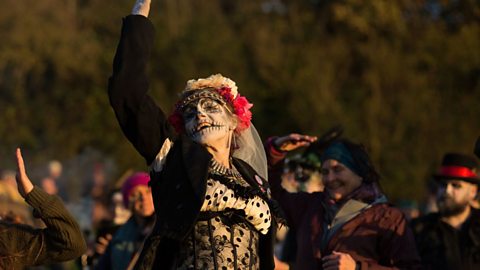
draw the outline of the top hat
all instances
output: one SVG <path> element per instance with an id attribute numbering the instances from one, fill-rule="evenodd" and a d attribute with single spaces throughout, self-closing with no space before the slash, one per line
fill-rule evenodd
<path id="1" fill-rule="evenodd" d="M 480 177 L 478 174 L 478 162 L 472 157 L 467 155 L 456 153 L 447 153 L 443 158 L 439 172 L 433 175 L 436 180 L 449 179 L 456 179 L 460 180 L 465 181 L 479 185 L 480 183 Z"/>

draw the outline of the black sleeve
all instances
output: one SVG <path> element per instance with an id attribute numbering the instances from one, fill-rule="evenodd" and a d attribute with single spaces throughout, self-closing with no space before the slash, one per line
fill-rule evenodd
<path id="1" fill-rule="evenodd" d="M 158 153 L 165 139 L 173 135 L 172 130 L 166 119 L 164 112 L 158 107 L 153 99 L 148 95 L 149 85 L 146 72 L 148 60 L 151 56 L 154 34 L 154 28 L 150 21 L 145 17 L 140 15 L 128 15 L 123 21 L 121 36 L 117 49 L 113 64 L 113 73 L 109 80 L 108 89 L 109 99 L 118 121 L 124 134 L 137 150 L 145 159 L 148 165 L 152 162 Z"/>

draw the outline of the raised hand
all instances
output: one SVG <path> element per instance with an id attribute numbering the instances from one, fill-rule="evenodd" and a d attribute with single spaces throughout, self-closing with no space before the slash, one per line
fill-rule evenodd
<path id="1" fill-rule="evenodd" d="M 26 173 L 24 162 L 21 152 L 20 148 L 17 148 L 16 151 L 17 170 L 16 177 L 17 187 L 19 192 L 22 197 L 24 197 L 33 190 L 33 185 Z"/>
<path id="2" fill-rule="evenodd" d="M 136 0 L 136 2 L 133 7 L 132 10 L 131 14 L 136 15 L 144 15 L 142 16 L 148 17 L 149 13 L 151 0 Z"/>
<path id="3" fill-rule="evenodd" d="M 276 138 L 273 142 L 274 146 L 279 150 L 286 152 L 295 150 L 299 148 L 308 146 L 311 143 L 317 140 L 317 137 L 313 136 L 303 135 L 295 133 L 294 133 L 281 137 Z"/>

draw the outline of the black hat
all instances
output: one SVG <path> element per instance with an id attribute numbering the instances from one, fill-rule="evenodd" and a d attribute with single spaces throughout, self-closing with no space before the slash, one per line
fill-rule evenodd
<path id="1" fill-rule="evenodd" d="M 447 153 L 443 158 L 441 166 L 439 172 L 433 175 L 436 180 L 449 179 L 457 179 L 469 182 L 476 184 L 480 184 L 480 177 L 478 174 L 478 169 L 479 165 L 475 158 L 467 155 L 456 153 Z"/>

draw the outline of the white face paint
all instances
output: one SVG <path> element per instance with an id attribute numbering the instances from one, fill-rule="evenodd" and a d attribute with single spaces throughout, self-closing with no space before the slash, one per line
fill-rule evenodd
<path id="1" fill-rule="evenodd" d="M 186 105 L 183 111 L 183 117 L 185 125 L 186 134 L 195 142 L 206 145 L 217 145 L 222 142 L 229 142 L 232 133 L 236 126 L 235 120 L 225 106 L 213 99 L 207 98 L 201 98 Z"/>

